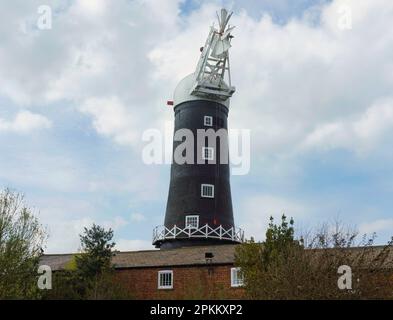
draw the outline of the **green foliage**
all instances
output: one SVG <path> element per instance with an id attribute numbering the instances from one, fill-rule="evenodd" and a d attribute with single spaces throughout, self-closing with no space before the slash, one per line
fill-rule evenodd
<path id="1" fill-rule="evenodd" d="M 266 240 L 262 243 L 257 243 L 252 239 L 237 248 L 235 257 L 237 265 L 241 267 L 246 285 L 246 290 L 250 298 L 255 299 L 262 298 L 262 299 L 270 297 L 277 298 L 284 294 L 282 290 L 289 279 L 281 276 L 288 272 L 291 265 L 298 262 L 300 254 L 303 250 L 302 241 L 299 241 L 294 238 L 294 222 L 292 218 L 288 223 L 287 218 L 284 214 L 279 225 L 275 225 L 273 217 L 271 217 L 268 228 L 266 232 Z"/>
<path id="2" fill-rule="evenodd" d="M 131 299 L 132 297 L 126 287 L 119 280 L 111 264 L 111 260 L 114 254 L 112 250 L 115 245 L 112 241 L 113 233 L 112 229 L 107 230 L 95 224 L 89 229 L 85 228 L 84 233 L 80 236 L 82 253 L 74 255 L 63 271 L 56 272 L 53 277 L 53 290 L 46 293 L 45 299 L 92 299 L 96 300 L 111 299 Z"/>
<path id="3" fill-rule="evenodd" d="M 82 254 L 75 256 L 76 266 L 79 273 L 84 277 L 88 279 L 94 278 L 111 269 L 111 259 L 113 255 L 112 250 L 116 243 L 110 241 L 113 239 L 113 230 L 109 229 L 107 232 L 104 228 L 94 224 L 90 229 L 84 228 L 84 235 L 80 235 L 81 244 L 83 252 Z"/>
<path id="4" fill-rule="evenodd" d="M 15 193 L 7 189 L 0 194 L 0 299 L 30 299 L 39 298 L 41 293 L 38 289 L 37 284 L 38 275 L 37 274 L 39 259 L 42 253 L 42 247 L 46 237 L 46 233 L 32 212 L 26 205 L 22 195 Z"/>
<path id="5" fill-rule="evenodd" d="M 333 226 L 323 225 L 320 229 L 306 237 L 295 238 L 294 223 L 292 219 L 288 222 L 284 214 L 279 225 L 274 224 L 274 219 L 270 218 L 269 226 L 266 232 L 266 241 L 257 244 L 253 239 L 236 247 L 235 263 L 241 268 L 244 278 L 247 296 L 251 299 L 348 299 L 391 298 L 393 293 L 389 291 L 388 281 L 392 281 L 391 273 L 386 273 L 387 268 L 380 268 L 388 262 L 389 252 L 392 252 L 392 242 L 377 252 L 372 246 L 375 236 L 368 240 L 365 235 L 355 250 L 357 234 L 354 230 L 344 228 L 338 222 Z M 350 266 L 355 276 L 351 290 L 340 290 L 337 284 L 338 278 L 337 269 L 343 265 Z"/>
<path id="6" fill-rule="evenodd" d="M 50 290 L 44 291 L 43 300 L 77 300 L 84 299 L 86 291 L 85 283 L 79 274 L 74 271 L 70 270 L 55 271 L 52 276 L 52 289 Z"/>
<path id="7" fill-rule="evenodd" d="M 64 269 L 67 271 L 76 271 L 77 269 L 77 263 L 76 258 L 78 255 L 79 254 L 75 254 L 74 257 L 73 255 L 69 262 L 65 264 Z"/>
<path id="8" fill-rule="evenodd" d="M 299 241 L 294 240 L 294 220 L 291 218 L 288 224 L 286 215 L 282 215 L 281 220 L 281 224 L 279 225 L 274 224 L 274 220 L 273 217 L 270 217 L 270 222 L 268 228 L 266 232 L 266 240 L 265 240 L 262 252 L 262 260 L 263 265 L 266 270 L 273 265 L 283 263 L 289 253 L 293 250 L 301 249 L 303 248 L 299 245 Z"/>
<path id="9" fill-rule="evenodd" d="M 124 285 L 116 276 L 115 272 L 105 272 L 93 279 L 84 279 L 78 271 L 62 270 L 54 273 L 52 278 L 53 284 L 53 289 L 45 292 L 44 299 L 51 300 L 117 300 L 132 299 L 133 297 Z"/>

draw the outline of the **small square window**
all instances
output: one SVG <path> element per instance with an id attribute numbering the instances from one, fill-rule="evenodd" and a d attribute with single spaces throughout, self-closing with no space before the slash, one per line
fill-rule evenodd
<path id="1" fill-rule="evenodd" d="M 199 225 L 199 216 L 197 215 L 188 215 L 190 216 L 186 216 L 185 223 L 186 228 L 193 229 L 198 229 Z"/>
<path id="2" fill-rule="evenodd" d="M 204 116 L 204 125 L 207 126 L 211 126 L 209 127 L 213 126 L 213 117 L 211 116 Z"/>
<path id="3" fill-rule="evenodd" d="M 214 198 L 214 185 L 206 184 L 202 184 L 201 187 L 201 196 L 205 198 Z"/>
<path id="4" fill-rule="evenodd" d="M 202 159 L 205 160 L 214 160 L 214 148 L 212 147 L 202 147 Z"/>
<path id="5" fill-rule="evenodd" d="M 159 271 L 158 274 L 158 289 L 173 289 L 173 271 L 171 270 L 165 270 L 163 271 Z"/>
<path id="6" fill-rule="evenodd" d="M 243 275 L 240 268 L 231 268 L 231 287 L 240 287 L 244 285 L 244 282 Z"/>

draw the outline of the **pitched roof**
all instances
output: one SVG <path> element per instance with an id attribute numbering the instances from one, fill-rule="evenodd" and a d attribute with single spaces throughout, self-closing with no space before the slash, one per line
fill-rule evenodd
<path id="1" fill-rule="evenodd" d="M 47 265 L 51 267 L 52 271 L 62 270 L 66 267 L 68 263 L 70 263 L 74 254 L 52 254 L 48 255 L 43 255 L 40 259 L 40 265 Z"/>
<path id="2" fill-rule="evenodd" d="M 206 265 L 205 253 L 209 252 L 213 254 L 212 264 L 234 264 L 235 245 L 230 244 L 226 245 L 206 246 L 185 247 L 176 249 L 164 250 L 135 251 L 127 252 L 116 252 L 115 256 L 112 258 L 112 262 L 115 268 L 129 268 L 152 267 L 168 267 L 175 266 L 198 265 Z M 44 255 L 41 259 L 41 264 L 48 265 L 55 271 L 64 269 L 72 260 L 72 259 L 75 254 L 52 254 L 48 255 Z"/>
<path id="3" fill-rule="evenodd" d="M 196 265 L 206 265 L 205 253 L 209 252 L 213 254 L 213 258 L 211 264 L 215 265 L 220 264 L 234 264 L 235 249 L 237 245 L 231 244 L 225 245 L 185 247 L 176 249 L 164 250 L 135 251 L 125 252 L 116 252 L 112 259 L 112 263 L 117 269 L 125 268 L 164 267 L 187 266 Z M 393 269 L 393 247 L 375 246 L 364 248 L 356 247 L 341 249 L 328 249 L 328 252 L 335 254 L 341 253 L 341 257 L 345 256 L 349 258 L 353 263 L 370 267 L 373 262 L 376 268 L 386 268 Z M 41 257 L 41 264 L 48 265 L 55 271 L 65 269 L 67 265 L 71 262 L 75 254 L 52 254 Z M 312 249 L 317 258 L 318 253 L 327 252 L 326 249 Z M 344 254 L 346 250 L 349 254 Z M 363 255 L 362 250 L 365 250 Z"/>

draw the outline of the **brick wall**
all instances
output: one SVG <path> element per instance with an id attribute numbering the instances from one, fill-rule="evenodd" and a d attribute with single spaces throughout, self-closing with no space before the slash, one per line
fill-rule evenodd
<path id="1" fill-rule="evenodd" d="M 223 265 L 221 266 L 201 266 L 150 268 L 139 268 L 116 270 L 117 277 L 130 292 L 135 299 L 240 299 L 244 297 L 244 289 L 231 287 L 231 276 L 230 272 L 232 265 Z M 158 289 L 158 270 L 173 270 L 173 289 Z"/>

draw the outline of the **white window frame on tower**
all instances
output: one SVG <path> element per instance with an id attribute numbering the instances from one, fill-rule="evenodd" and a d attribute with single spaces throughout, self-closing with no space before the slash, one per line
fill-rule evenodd
<path id="1" fill-rule="evenodd" d="M 213 161 L 214 159 L 214 148 L 212 147 L 202 147 L 202 159 L 205 160 Z"/>
<path id="2" fill-rule="evenodd" d="M 201 184 L 201 197 L 206 198 L 213 198 L 215 197 L 214 190 L 214 185 L 210 184 Z M 203 188 L 211 188 L 211 195 L 210 193 L 208 194 L 204 193 L 204 190 L 207 190 Z"/>
<path id="3" fill-rule="evenodd" d="M 173 271 L 171 270 L 160 270 L 162 271 L 158 271 L 158 289 L 165 289 L 163 290 L 173 289 Z"/>
<path id="4" fill-rule="evenodd" d="M 213 117 L 211 116 L 204 116 L 204 126 L 207 126 L 212 127 L 213 125 Z"/>
<path id="5" fill-rule="evenodd" d="M 185 218 L 185 227 L 189 229 L 198 229 L 199 227 L 199 215 L 187 215 Z M 192 222 L 188 221 L 191 220 Z"/>
<path id="6" fill-rule="evenodd" d="M 231 287 L 240 287 L 244 286 L 244 279 L 242 274 L 241 273 L 241 268 L 237 267 L 233 267 L 235 268 L 231 268 Z"/>

